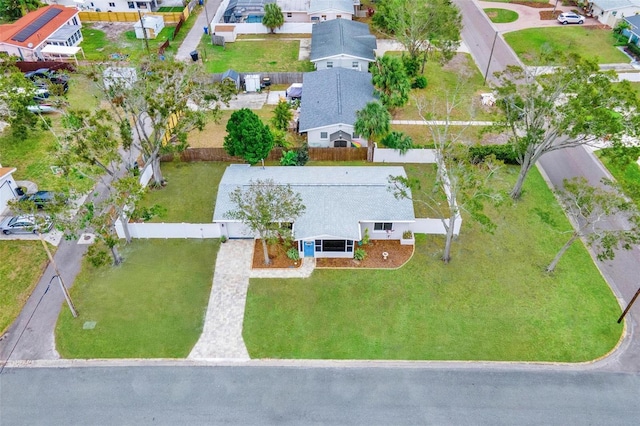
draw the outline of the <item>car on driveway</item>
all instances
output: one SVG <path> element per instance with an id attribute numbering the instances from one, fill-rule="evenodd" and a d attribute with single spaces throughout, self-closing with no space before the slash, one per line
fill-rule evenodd
<path id="1" fill-rule="evenodd" d="M 58 85 L 62 87 L 64 93 L 68 92 L 68 83 L 69 79 L 66 75 L 58 73 L 47 68 L 42 68 L 37 70 L 25 73 L 25 77 L 33 81 L 38 85 L 44 88 L 48 88 L 49 84 Z"/>
<path id="2" fill-rule="evenodd" d="M 576 13 L 572 12 L 564 12 L 566 13 L 561 13 L 557 18 L 558 22 L 559 22 L 564 25 L 569 24 L 583 24 L 585 20 L 585 17 Z"/>
<path id="3" fill-rule="evenodd" d="M 63 194 L 51 191 L 39 191 L 32 194 L 23 195 L 20 199 L 21 203 L 27 201 L 35 204 L 37 208 L 43 209 L 49 206 L 56 204 L 66 204 L 67 200 Z"/>
<path id="4" fill-rule="evenodd" d="M 0 222 L 0 230 L 6 235 L 17 233 L 45 233 L 51 230 L 53 223 L 49 216 L 21 215 L 17 216 L 9 216 Z"/>

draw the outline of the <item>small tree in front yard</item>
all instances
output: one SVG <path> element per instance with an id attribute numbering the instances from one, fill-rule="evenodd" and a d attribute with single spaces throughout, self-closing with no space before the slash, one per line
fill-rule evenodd
<path id="1" fill-rule="evenodd" d="M 571 218 L 575 218 L 574 229 L 569 239 L 561 248 L 546 269 L 547 273 L 554 271 L 560 259 L 576 240 L 580 238 L 585 238 L 587 243 L 595 252 L 598 260 L 612 260 L 615 256 L 617 249 L 631 250 L 633 244 L 640 242 L 640 215 L 634 203 L 628 200 L 620 193 L 618 188 L 610 180 L 603 180 L 604 184 L 610 188 L 592 187 L 585 178 L 580 177 L 569 180 L 564 179 L 564 187 L 556 193 Z M 627 229 L 618 230 L 614 229 L 608 229 L 606 222 L 613 216 L 624 219 L 629 225 Z"/>
<path id="2" fill-rule="evenodd" d="M 255 164 L 266 158 L 273 147 L 274 143 L 273 136 L 270 130 L 254 112 L 247 108 L 243 108 L 234 112 L 231 116 L 226 126 L 227 134 L 224 138 L 224 148 L 227 153 L 232 156 L 239 156 L 243 158 L 250 164 Z"/>
<path id="3" fill-rule="evenodd" d="M 250 181 L 248 187 L 244 188 L 238 187 L 230 194 L 230 198 L 236 208 L 226 213 L 227 218 L 239 220 L 253 232 L 259 235 L 262 242 L 265 266 L 270 264 L 267 243 L 272 243 L 280 238 L 287 240 L 292 237 L 290 225 L 307 209 L 303 204 L 301 195 L 293 191 L 290 185 L 281 185 L 270 179 Z"/>
<path id="4" fill-rule="evenodd" d="M 281 131 L 288 131 L 290 122 L 293 118 L 293 112 L 289 104 L 286 99 L 281 98 L 275 108 L 273 117 L 271 119 L 271 123 L 274 128 Z"/>

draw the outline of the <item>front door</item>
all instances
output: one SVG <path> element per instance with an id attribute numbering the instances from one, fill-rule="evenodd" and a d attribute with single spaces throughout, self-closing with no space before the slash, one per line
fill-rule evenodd
<path id="1" fill-rule="evenodd" d="M 314 257 L 314 246 L 315 242 L 313 241 L 304 241 L 304 257 Z"/>

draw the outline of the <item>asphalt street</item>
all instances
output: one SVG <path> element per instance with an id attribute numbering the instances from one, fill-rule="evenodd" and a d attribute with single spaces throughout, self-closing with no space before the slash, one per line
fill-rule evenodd
<path id="1" fill-rule="evenodd" d="M 249 367 L 189 367 L 51 368 L 7 369 L 0 377 L 0 424 L 5 425 L 190 425 L 211 424 L 244 425 L 279 424 L 304 425 L 313 424 L 336 425 L 499 424 L 526 425 L 553 424 L 636 425 L 640 414 L 640 406 L 637 402 L 640 380 L 639 375 L 551 371 L 503 371 L 468 369 L 251 367 Z"/>
<path id="2" fill-rule="evenodd" d="M 453 0 L 453 3 L 461 10 L 463 27 L 461 34 L 464 41 L 468 47 L 471 55 L 483 76 L 486 76 L 488 82 L 496 81 L 493 74 L 498 71 L 502 71 L 509 65 L 514 65 L 523 66 L 511 48 L 504 40 L 495 27 L 487 18 L 485 14 L 477 3 L 471 0 Z M 487 73 L 487 65 L 489 66 Z"/>

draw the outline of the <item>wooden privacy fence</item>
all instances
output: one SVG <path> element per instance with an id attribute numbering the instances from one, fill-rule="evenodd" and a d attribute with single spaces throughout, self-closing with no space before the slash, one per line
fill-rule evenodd
<path id="1" fill-rule="evenodd" d="M 266 77 L 270 79 L 271 84 L 282 84 L 303 83 L 303 74 L 305 73 L 299 72 L 248 72 L 246 73 L 239 73 L 241 81 L 244 81 L 246 75 L 254 75 L 259 74 L 261 79 Z M 223 73 L 215 73 L 211 74 L 213 82 L 220 82 L 222 78 Z"/>
<path id="2" fill-rule="evenodd" d="M 367 161 L 367 147 L 364 148 L 308 148 L 309 159 L 313 161 Z M 180 154 L 180 159 L 185 162 L 204 161 L 218 161 L 243 163 L 244 159 L 237 157 L 229 156 L 223 148 L 190 148 Z M 275 147 L 271 151 L 265 161 L 279 161 L 282 156 L 283 148 L 279 147 Z M 173 160 L 173 153 L 162 156 L 161 161 L 167 162 Z"/>
<path id="3" fill-rule="evenodd" d="M 137 12 L 106 12 L 84 11 L 80 11 L 79 16 L 81 21 L 86 22 L 136 22 L 140 20 L 140 18 Z M 155 12 L 153 13 L 143 15 L 157 15 L 163 17 L 165 24 L 174 24 L 179 22 L 183 18 L 184 12 Z M 188 7 L 186 7 L 187 15 L 188 17 Z"/>
<path id="4" fill-rule="evenodd" d="M 75 72 L 75 68 L 72 64 L 63 62 L 45 61 L 35 61 L 31 62 L 25 61 L 19 61 L 14 65 L 22 72 L 27 72 L 37 70 L 43 68 L 48 68 L 52 70 L 58 71 L 62 71 Z"/>

